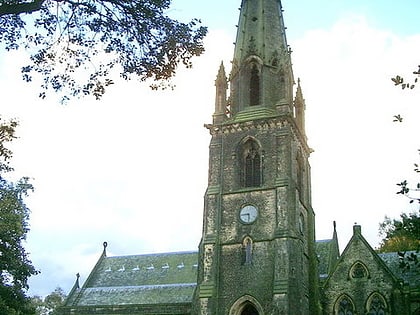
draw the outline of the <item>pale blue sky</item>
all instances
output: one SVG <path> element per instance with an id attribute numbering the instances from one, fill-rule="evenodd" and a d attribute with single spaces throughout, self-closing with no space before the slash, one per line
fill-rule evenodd
<path id="1" fill-rule="evenodd" d="M 13 163 L 19 175 L 33 177 L 36 190 L 28 201 L 31 211 L 31 231 L 28 236 L 28 250 L 35 266 L 43 272 L 31 280 L 31 293 L 45 295 L 61 285 L 67 292 L 74 283 L 76 273 L 80 272 L 83 283 L 102 250 L 102 241 L 109 241 L 108 253 L 118 255 L 196 249 L 201 235 L 203 196 L 206 189 L 209 135 L 202 125 L 210 122 L 214 104 L 214 81 L 221 59 L 228 68 L 233 51 L 240 1 L 218 0 L 207 1 L 175 0 L 170 14 L 186 20 L 197 16 L 209 27 L 206 54 L 195 61 L 193 70 L 179 72 L 176 90 L 157 93 L 134 83 L 117 82 L 99 103 L 90 99 L 74 101 L 63 107 L 53 97 L 44 101 L 39 100 L 37 86 L 23 83 L 19 71 L 24 54 L 0 54 L 0 71 L 1 113 L 7 117 L 18 117 L 21 122 L 14 147 L 15 157 Z M 378 244 L 378 224 L 385 214 L 396 216 L 405 208 L 406 202 L 395 195 L 395 183 L 410 174 L 417 155 L 418 137 L 411 137 L 419 134 L 418 113 L 419 89 L 407 94 L 393 88 L 389 78 L 397 72 L 410 73 L 420 62 L 420 24 L 418 20 L 420 1 L 362 0 L 283 0 L 288 41 L 293 50 L 294 75 L 301 78 L 307 106 L 307 132 L 310 144 L 315 150 L 311 157 L 313 188 L 313 205 L 316 213 L 317 239 L 331 237 L 332 221 L 336 219 L 342 250 L 351 235 L 353 222 L 362 223 L 362 232 L 374 247 Z M 396 126 L 392 121 L 392 115 L 400 112 L 406 116 L 404 123 Z M 180 160 L 167 161 L 167 152 L 176 152 Z M 173 139 L 183 139 L 181 144 Z"/>
<path id="2" fill-rule="evenodd" d="M 386 0 L 283 0 L 282 3 L 284 9 L 285 23 L 288 29 L 287 33 L 289 38 L 300 37 L 305 32 L 311 29 L 324 28 L 331 27 L 337 20 L 350 15 L 362 15 L 368 17 L 373 26 L 387 30 L 392 30 L 397 33 L 408 35 L 417 33 L 420 26 L 419 18 L 420 6 L 420 2 L 416 0 L 404 0 L 400 1 Z M 198 1 L 184 0 L 174 0 L 172 4 L 171 14 L 182 19 L 182 18 L 187 17 L 191 18 L 196 17 L 202 19 L 203 23 L 213 29 L 221 28 L 224 29 L 229 28 L 237 23 L 238 19 L 232 12 L 237 13 L 237 10 L 240 6 L 241 1 L 235 0 Z"/>

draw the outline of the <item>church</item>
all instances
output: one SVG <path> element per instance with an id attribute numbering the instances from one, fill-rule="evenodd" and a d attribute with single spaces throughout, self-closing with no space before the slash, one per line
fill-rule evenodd
<path id="1" fill-rule="evenodd" d="M 416 270 L 405 271 L 400 268 L 398 253 L 377 254 L 363 236 L 361 226 L 353 225 L 353 235 L 343 252 L 339 251 L 337 233 L 335 223 L 331 225 L 331 239 L 316 241 L 315 236 L 315 213 L 311 203 L 311 180 L 309 158 L 312 151 L 308 144 L 305 129 L 305 102 L 300 81 L 293 76 L 290 48 L 287 44 L 281 0 L 242 0 L 231 71 L 228 77 L 222 63 L 215 79 L 215 107 L 211 123 L 205 125 L 211 136 L 209 151 L 208 184 L 204 198 L 202 237 L 197 251 L 108 257 L 106 241 L 97 263 L 83 284 L 79 284 L 79 275 L 64 305 L 59 310 L 59 314 L 66 315 L 90 314 L 113 315 L 133 314 L 223 315 L 317 315 L 325 314 L 344 315 L 420 315 L 420 278 Z"/>

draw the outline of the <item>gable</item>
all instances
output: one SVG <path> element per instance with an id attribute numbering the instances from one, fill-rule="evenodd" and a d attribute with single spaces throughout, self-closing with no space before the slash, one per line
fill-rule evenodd
<path id="1" fill-rule="evenodd" d="M 343 302 L 347 303 L 348 307 L 354 312 L 362 314 L 367 311 L 369 303 L 380 301 L 385 309 L 389 309 L 391 303 L 397 295 L 401 294 L 399 283 L 391 271 L 362 236 L 360 226 L 355 226 L 353 235 L 332 273 L 328 278 L 324 286 L 324 302 L 326 306 L 326 310 L 332 313 L 337 311 L 337 307 L 343 307 Z"/>

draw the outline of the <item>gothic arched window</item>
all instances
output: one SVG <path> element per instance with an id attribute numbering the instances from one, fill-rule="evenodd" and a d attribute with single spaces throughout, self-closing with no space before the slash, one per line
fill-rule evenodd
<path id="1" fill-rule="evenodd" d="M 241 149 L 241 182 L 243 187 L 257 187 L 261 186 L 262 182 L 262 157 L 260 147 L 256 141 L 252 139 L 248 139 L 245 143 L 242 144 Z"/>
<path id="2" fill-rule="evenodd" d="M 250 86 L 249 90 L 250 94 L 250 104 L 251 106 L 260 104 L 260 73 L 258 67 L 254 64 L 251 69 L 250 78 Z"/>
<path id="3" fill-rule="evenodd" d="M 366 314 L 371 315 L 386 315 L 387 313 L 387 309 L 385 299 L 380 294 L 376 293 L 374 293 L 368 300 L 367 307 L 368 313 Z"/>
<path id="4" fill-rule="evenodd" d="M 337 301 L 335 309 L 335 315 L 354 315 L 355 313 L 354 305 L 353 304 L 351 300 L 348 296 L 344 295 L 345 296 L 341 296 Z"/>
<path id="5" fill-rule="evenodd" d="M 365 265 L 360 262 L 356 262 L 351 268 L 350 270 L 350 274 L 351 278 L 364 278 L 368 276 L 368 271 Z"/>

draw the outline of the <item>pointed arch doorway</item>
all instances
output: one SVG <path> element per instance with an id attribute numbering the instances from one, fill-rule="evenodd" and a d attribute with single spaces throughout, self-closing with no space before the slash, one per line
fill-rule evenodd
<path id="1" fill-rule="evenodd" d="M 259 315 L 258 311 L 257 310 L 252 304 L 248 303 L 244 306 L 244 307 L 240 313 L 240 315 Z"/>
<path id="2" fill-rule="evenodd" d="M 256 299 L 254 297 L 247 295 L 245 295 L 237 300 L 232 306 L 230 310 L 229 315 L 264 315 L 263 309 Z"/>

